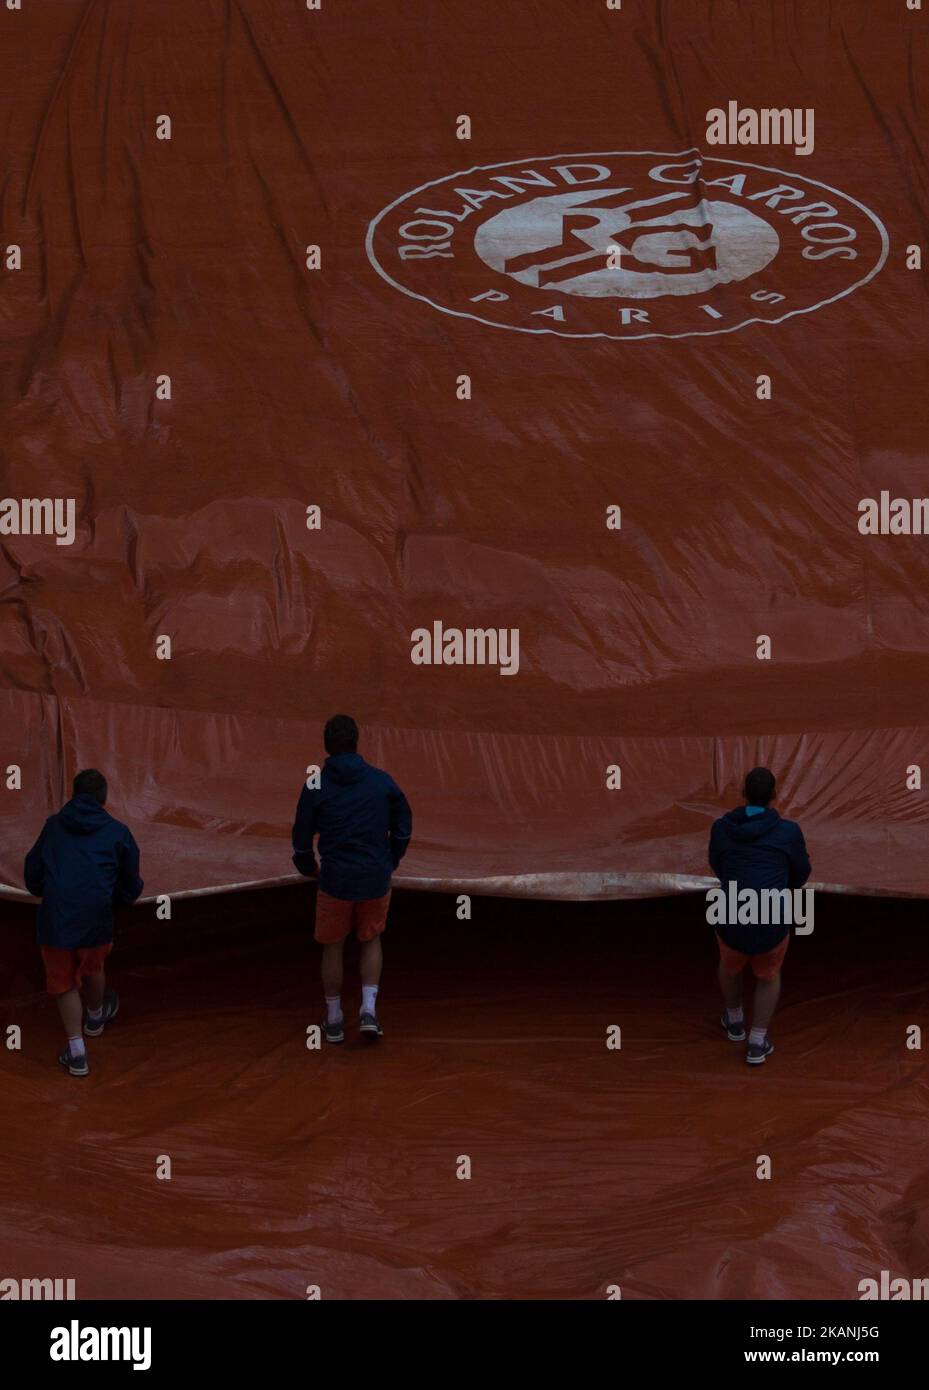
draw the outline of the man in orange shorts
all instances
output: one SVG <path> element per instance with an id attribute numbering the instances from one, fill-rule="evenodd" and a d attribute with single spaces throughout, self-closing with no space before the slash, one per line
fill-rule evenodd
<path id="1" fill-rule="evenodd" d="M 812 869 L 802 833 L 798 824 L 782 819 L 771 805 L 777 791 L 773 773 L 759 766 L 746 775 L 744 787 L 745 803 L 714 822 L 709 843 L 709 863 L 724 889 L 734 881 L 738 892 L 747 888 L 756 891 L 802 888 Z M 720 958 L 718 977 L 726 1008 L 720 1020 L 730 1041 L 746 1041 L 742 989 L 744 968 L 750 963 L 756 980 L 752 1025 L 748 1038 L 746 1061 L 752 1065 L 762 1064 L 775 1048 L 766 1034 L 779 999 L 781 967 L 789 944 L 790 925 L 781 921 L 748 925 L 728 921 L 716 929 Z"/>
<path id="2" fill-rule="evenodd" d="M 84 1036 L 98 1037 L 120 1006 L 115 989 L 106 990 L 105 961 L 113 946 L 113 901 L 134 902 L 144 888 L 139 873 L 139 850 L 129 829 L 105 812 L 107 781 L 96 769 L 80 771 L 74 780 L 72 798 L 57 815 L 50 817 L 24 863 L 24 880 L 28 892 L 42 899 L 37 916 L 37 936 L 45 968 L 48 994 L 55 997 L 68 1042 L 58 1061 L 73 1076 L 83 1077 L 89 1074 Z"/>
<path id="3" fill-rule="evenodd" d="M 358 727 L 348 715 L 335 715 L 325 725 L 324 740 L 327 757 L 322 770 L 320 787 L 302 789 L 293 828 L 293 861 L 299 872 L 311 878 L 318 873 L 312 840 L 318 834 L 320 861 L 316 908 L 315 940 L 323 946 L 322 979 L 327 1012 L 324 1031 L 327 1042 L 335 1044 L 344 1042 L 344 1021 L 341 1002 L 344 942 L 354 928 L 359 941 L 362 996 L 359 1027 L 362 1038 L 373 1042 L 383 1035 L 376 1004 L 383 961 L 381 937 L 387 921 L 391 876 L 409 846 L 412 830 L 411 810 L 403 793 L 388 774 L 366 763 L 357 751 Z"/>

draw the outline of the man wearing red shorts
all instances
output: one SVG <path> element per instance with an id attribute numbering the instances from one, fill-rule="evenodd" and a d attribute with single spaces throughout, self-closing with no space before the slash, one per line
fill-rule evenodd
<path id="1" fill-rule="evenodd" d="M 724 890 L 730 882 L 736 882 L 738 891 L 748 888 L 757 891 L 801 888 L 810 876 L 811 867 L 802 832 L 796 823 L 782 819 L 770 804 L 774 800 L 776 788 L 774 774 L 759 766 L 746 775 L 744 793 L 746 803 L 713 822 L 709 846 L 709 861 Z M 744 969 L 750 963 L 756 980 L 752 1023 L 745 1060 L 752 1065 L 762 1064 L 774 1049 L 766 1034 L 780 995 L 780 971 L 789 942 L 789 921 L 746 925 L 728 922 L 716 929 L 720 958 L 718 977 L 726 1007 L 721 1023 L 731 1041 L 746 1041 L 741 983 Z"/>
<path id="2" fill-rule="evenodd" d="M 72 1077 L 89 1075 L 84 1036 L 98 1037 L 120 1006 L 115 990 L 106 990 L 105 961 L 113 946 L 113 901 L 134 902 L 144 888 L 139 873 L 139 850 L 129 829 L 106 813 L 107 782 L 100 772 L 89 768 L 74 778 L 72 798 L 57 815 L 48 818 L 39 837 L 24 861 L 24 880 L 28 892 L 42 899 L 37 916 L 37 937 L 44 962 L 48 994 L 55 996 L 68 1044 L 58 1059 Z"/>
<path id="3" fill-rule="evenodd" d="M 299 872 L 311 878 L 318 873 L 312 840 L 318 834 L 320 862 L 316 909 L 315 939 L 323 946 L 322 978 L 327 1014 L 324 1031 L 328 1043 L 344 1042 L 344 1022 L 341 1002 L 344 942 L 354 928 L 359 940 L 362 993 L 359 1032 L 369 1042 L 383 1036 L 376 1005 L 382 966 L 381 936 L 386 924 L 392 874 L 409 846 L 412 830 L 411 810 L 403 793 L 388 774 L 366 763 L 357 752 L 358 728 L 353 718 L 336 714 L 325 725 L 324 742 L 328 756 L 322 770 L 320 787 L 302 789 L 293 828 L 293 861 Z"/>

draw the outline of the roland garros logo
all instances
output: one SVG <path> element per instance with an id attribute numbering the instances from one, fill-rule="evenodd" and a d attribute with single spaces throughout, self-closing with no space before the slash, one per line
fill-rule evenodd
<path id="1" fill-rule="evenodd" d="M 575 337 L 672 338 L 730 332 L 754 323 L 775 323 L 824 307 L 866 284 L 879 272 L 888 254 L 888 235 L 878 217 L 856 199 L 816 180 L 740 161 L 706 158 L 693 150 L 674 155 L 646 152 L 562 155 L 473 168 L 424 185 L 398 198 L 374 218 L 368 229 L 367 253 L 375 268 L 393 287 L 442 311 L 508 330 Z"/>

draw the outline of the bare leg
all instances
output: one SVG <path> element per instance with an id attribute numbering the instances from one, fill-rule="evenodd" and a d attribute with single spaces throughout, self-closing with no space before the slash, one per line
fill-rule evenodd
<path id="1" fill-rule="evenodd" d="M 727 973 L 720 962 L 718 973 L 718 978 L 727 1010 L 737 1009 L 742 1006 L 743 990 L 743 976 L 741 971 L 735 975 Z"/>
<path id="2" fill-rule="evenodd" d="M 105 989 L 105 972 L 101 971 L 98 975 L 87 975 L 83 977 L 82 988 L 84 1003 L 88 1011 L 95 1013 L 102 1009 Z"/>
<path id="3" fill-rule="evenodd" d="M 83 1007 L 81 997 L 77 988 L 73 988 L 62 995 L 55 996 L 65 1034 L 68 1039 L 82 1036 Z"/>
<path id="4" fill-rule="evenodd" d="M 376 936 L 370 940 L 360 944 L 360 970 L 362 986 L 371 986 L 375 987 L 379 985 L 383 963 L 383 955 L 380 936 Z"/>
<path id="5" fill-rule="evenodd" d="M 753 1028 L 767 1029 L 774 1013 L 779 999 L 781 984 L 780 972 L 771 980 L 756 980 L 752 1024 Z"/>
<path id="6" fill-rule="evenodd" d="M 324 996 L 328 998 L 335 998 L 342 994 L 344 940 L 337 943 L 323 945 L 321 971 Z"/>

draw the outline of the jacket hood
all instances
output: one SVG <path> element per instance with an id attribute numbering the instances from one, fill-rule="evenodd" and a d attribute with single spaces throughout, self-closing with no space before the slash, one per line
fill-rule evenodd
<path id="1" fill-rule="evenodd" d="M 97 831 L 111 819 L 103 806 L 93 797 L 86 795 L 80 795 L 73 798 L 64 806 L 59 814 L 59 820 L 65 830 L 72 834 L 81 835 L 91 834 Z"/>
<path id="2" fill-rule="evenodd" d="M 745 806 L 741 806 L 725 814 L 723 822 L 727 835 L 740 842 L 749 843 L 765 837 L 780 820 L 779 814 L 774 808 L 769 807 L 759 814 L 749 817 Z"/>
<path id="3" fill-rule="evenodd" d="M 326 774 L 339 784 L 346 785 L 359 782 L 363 777 L 367 766 L 363 758 L 357 753 L 342 753 L 327 757 L 324 767 Z"/>

